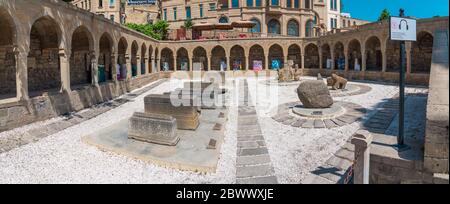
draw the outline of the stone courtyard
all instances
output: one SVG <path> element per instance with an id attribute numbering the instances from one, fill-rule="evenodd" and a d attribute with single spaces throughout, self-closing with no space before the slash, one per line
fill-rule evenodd
<path id="1" fill-rule="evenodd" d="M 309 177 L 342 147 L 346 146 L 346 142 L 356 130 L 363 126 L 364 122 L 379 112 L 380 106 L 398 94 L 398 89 L 394 84 L 350 82 L 352 84 L 369 86 L 371 91 L 359 95 L 338 97 L 334 100 L 355 103 L 368 110 L 361 120 L 331 129 L 313 129 L 292 127 L 273 120 L 271 113 L 272 109 L 283 103 L 298 101 L 296 94 L 292 94 L 297 86 L 279 86 L 275 97 L 268 99 L 265 92 L 267 86 L 260 82 L 266 79 L 236 77 L 227 81 L 230 97 L 236 104 L 229 107 L 228 119 L 224 127 L 224 138 L 216 171 L 212 173 L 197 173 L 166 168 L 144 161 L 112 152 L 100 150 L 83 142 L 83 137 L 105 129 L 125 118 L 131 117 L 133 112 L 143 110 L 143 97 L 149 94 L 161 94 L 183 86 L 183 81 L 177 79 L 158 81 L 113 101 L 74 114 L 28 125 L 13 130 L 0 133 L 0 175 L 0 183 L 170 183 L 310 183 Z M 406 92 L 411 95 L 407 101 L 421 100 L 428 90 L 424 87 L 409 87 Z M 418 115 L 425 113 L 425 103 L 406 103 L 416 112 L 412 113 Z M 423 128 L 412 125 L 408 127 L 410 137 L 416 137 Z M 339 157 L 344 162 L 351 162 Z"/>

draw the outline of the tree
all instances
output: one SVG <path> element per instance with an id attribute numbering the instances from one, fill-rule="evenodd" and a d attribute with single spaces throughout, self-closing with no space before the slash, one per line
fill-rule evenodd
<path id="1" fill-rule="evenodd" d="M 186 21 L 185 19 L 184 26 L 186 29 L 191 29 L 192 28 L 194 24 L 191 19 L 187 19 Z"/>
<path id="2" fill-rule="evenodd" d="M 389 19 L 390 15 L 391 17 L 389 10 L 385 8 L 386 9 L 383 9 L 378 19 L 378 21 L 382 21 L 388 19 Z"/>
<path id="3" fill-rule="evenodd" d="M 160 20 L 153 24 L 141 24 L 129 23 L 125 24 L 125 26 L 131 29 L 144 34 L 158 40 L 163 40 L 166 38 L 168 31 L 169 24 L 166 21 Z"/>

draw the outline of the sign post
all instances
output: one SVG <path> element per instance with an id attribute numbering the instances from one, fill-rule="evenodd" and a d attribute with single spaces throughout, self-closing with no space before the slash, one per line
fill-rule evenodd
<path id="1" fill-rule="evenodd" d="M 414 19 L 404 17 L 404 10 L 400 8 L 400 13 L 399 17 L 390 17 L 390 40 L 396 41 L 400 41 L 400 57 L 401 67 L 399 75 L 399 121 L 397 143 L 397 147 L 398 151 L 403 151 L 409 148 L 404 144 L 404 123 L 405 87 L 406 58 L 405 49 L 405 41 L 416 41 L 416 20 Z"/>

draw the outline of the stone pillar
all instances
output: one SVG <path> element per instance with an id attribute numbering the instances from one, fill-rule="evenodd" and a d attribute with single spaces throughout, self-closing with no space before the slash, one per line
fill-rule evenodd
<path id="1" fill-rule="evenodd" d="M 208 60 L 208 65 L 207 69 L 209 72 L 212 68 L 212 54 L 211 54 L 207 56 Z"/>
<path id="2" fill-rule="evenodd" d="M 112 53 L 114 54 L 111 54 L 111 58 L 112 62 L 111 61 L 112 67 L 111 65 L 112 69 L 111 67 L 112 71 L 111 69 L 112 74 L 112 78 L 114 82 L 117 82 L 118 78 L 117 80 L 118 69 L 117 71 L 118 59 L 117 55 L 118 56 L 116 53 Z"/>
<path id="3" fill-rule="evenodd" d="M 138 54 L 136 57 L 136 70 L 137 68 L 136 73 L 136 77 L 139 77 L 141 74 L 141 65 L 142 67 L 141 63 L 141 59 L 139 58 L 141 58 Z"/>
<path id="4" fill-rule="evenodd" d="M 225 52 L 226 61 L 227 63 L 226 62 L 227 67 L 226 65 L 226 71 L 230 71 L 231 69 L 231 58 L 229 53 Z"/>
<path id="5" fill-rule="evenodd" d="M 248 57 L 248 55 L 244 56 L 243 60 L 244 58 L 244 62 L 241 63 L 243 63 L 247 66 L 244 67 L 245 72 L 246 71 L 250 70 L 249 65 L 251 63 L 247 63 L 249 62 Z"/>
<path id="6" fill-rule="evenodd" d="M 155 57 L 156 63 L 156 70 L 155 68 L 156 72 L 160 72 L 161 70 L 161 66 L 160 59 L 156 58 Z"/>
<path id="7" fill-rule="evenodd" d="M 361 51 L 362 55 L 361 64 L 361 71 L 365 72 L 366 70 L 367 65 L 366 64 L 366 60 L 367 54 L 365 48 L 363 47 Z"/>
<path id="8" fill-rule="evenodd" d="M 95 53 L 96 52 L 91 52 L 90 58 L 91 62 L 91 84 L 95 86 L 98 86 L 99 79 L 98 72 L 98 68 L 97 57 Z"/>
<path id="9" fill-rule="evenodd" d="M 131 59 L 129 54 L 125 54 L 125 59 L 127 71 L 127 80 L 131 79 L 131 68 L 132 70 L 131 65 Z"/>
<path id="10" fill-rule="evenodd" d="M 270 61 L 268 53 L 264 52 L 266 53 L 265 58 L 265 65 L 264 69 L 267 70 L 269 70 L 270 65 L 269 67 Z"/>
<path id="11" fill-rule="evenodd" d="M 59 52 L 60 65 L 61 81 L 61 91 L 71 92 L 70 91 L 70 60 L 68 56 L 70 56 L 70 54 L 66 53 L 64 49 L 60 49 Z"/>
<path id="12" fill-rule="evenodd" d="M 149 73 L 148 69 L 149 71 L 150 65 L 148 62 L 149 60 L 147 59 L 150 59 L 146 56 L 144 59 L 145 68 L 144 69 L 144 73 L 141 74 L 146 75 Z"/>
<path id="13" fill-rule="evenodd" d="M 331 59 L 332 61 L 331 66 L 331 70 L 334 70 L 335 68 L 335 59 L 334 52 L 329 53 L 331 54 Z"/>
<path id="14" fill-rule="evenodd" d="M 387 62 L 386 49 L 382 49 L 382 72 L 386 72 L 387 64 Z"/>
<path id="15" fill-rule="evenodd" d="M 20 52 L 16 46 L 13 51 L 14 52 L 16 69 L 16 91 L 17 91 L 16 95 L 17 99 L 21 101 L 30 99 L 29 98 L 28 89 L 28 83 L 27 62 L 27 58 L 28 54 L 25 52 Z"/>
<path id="16" fill-rule="evenodd" d="M 305 67 L 305 56 L 302 52 L 301 57 L 301 69 L 304 69 Z"/>
<path id="17" fill-rule="evenodd" d="M 347 72 L 349 69 L 349 58 L 348 53 L 346 50 L 344 54 L 345 60 L 345 71 Z"/>
<path id="18" fill-rule="evenodd" d="M 178 57 L 175 53 L 174 58 L 174 62 L 173 65 L 174 63 L 173 71 L 178 71 Z"/>
<path id="19" fill-rule="evenodd" d="M 354 184 L 369 184 L 370 154 L 370 146 L 373 139 L 371 133 L 366 130 L 358 130 L 352 137 L 351 143 L 355 145 L 355 157 L 353 166 Z"/>
<path id="20" fill-rule="evenodd" d="M 323 47 L 319 46 L 319 69 L 323 69 L 323 57 L 322 48 Z"/>

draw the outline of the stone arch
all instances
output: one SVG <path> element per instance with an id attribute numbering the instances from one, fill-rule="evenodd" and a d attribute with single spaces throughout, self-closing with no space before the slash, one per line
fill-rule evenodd
<path id="1" fill-rule="evenodd" d="M 223 16 L 220 17 L 218 21 L 220 23 L 229 23 L 229 21 L 228 17 L 223 15 Z"/>
<path id="2" fill-rule="evenodd" d="M 292 19 L 288 21 L 287 26 L 287 35 L 292 36 L 299 36 L 300 34 L 299 28 L 300 28 L 298 21 L 294 19 Z"/>
<path id="3" fill-rule="evenodd" d="M 309 43 L 305 48 L 305 62 L 304 64 L 305 68 L 313 68 L 318 69 L 319 67 L 319 50 L 317 45 L 313 43 Z"/>
<path id="4" fill-rule="evenodd" d="M 8 13 L 7 11 L 0 7 L 0 28 L 1 32 L 0 39 L 0 92 L 0 100 L 7 98 L 12 98 L 16 97 L 17 90 L 16 83 L 16 61 L 14 53 L 15 46 L 17 41 L 16 38 L 16 26 L 12 17 Z"/>
<path id="5" fill-rule="evenodd" d="M 255 65 L 255 60 L 257 64 L 261 63 L 261 69 L 265 69 L 265 61 L 264 48 L 261 46 L 257 44 L 256 44 L 252 46 L 251 45 L 249 52 L 249 62 L 248 62 L 252 70 L 254 70 L 256 63 Z"/>
<path id="6" fill-rule="evenodd" d="M 344 69 L 345 67 L 345 58 L 344 49 L 344 45 L 343 43 L 338 41 L 334 45 L 333 53 L 334 55 L 334 68 L 337 69 Z"/>
<path id="7" fill-rule="evenodd" d="M 267 24 L 268 34 L 277 35 L 281 35 L 281 26 L 280 22 L 276 19 L 272 18 L 274 19 L 269 20 Z"/>
<path id="8" fill-rule="evenodd" d="M 429 73 L 431 68 L 432 56 L 433 46 L 433 42 L 434 38 L 432 34 L 426 31 L 422 31 L 417 34 L 417 41 L 413 42 L 411 48 L 411 73 Z"/>
<path id="9" fill-rule="evenodd" d="M 78 85 L 89 84 L 92 80 L 92 67 L 91 58 L 94 51 L 93 46 L 93 38 L 91 32 L 84 26 L 80 26 L 75 29 L 72 35 L 71 42 L 70 72 L 70 83 L 72 88 Z M 99 67 L 99 82 L 103 82 L 105 78 L 105 71 L 104 67 Z"/>
<path id="10" fill-rule="evenodd" d="M 139 49 L 138 43 L 135 41 L 132 42 L 131 51 L 131 76 L 136 78 L 138 70 L 137 57 Z"/>
<path id="11" fill-rule="evenodd" d="M 225 70 L 230 66 L 228 66 L 228 62 L 227 60 L 226 53 L 225 49 L 221 46 L 217 45 L 219 46 L 215 46 L 211 51 L 211 70 L 221 70 L 221 65 L 224 71 Z"/>
<path id="12" fill-rule="evenodd" d="M 113 69 L 115 69 L 115 65 L 114 60 L 111 55 L 113 54 L 114 46 L 114 42 L 110 34 L 106 32 L 105 31 L 100 38 L 99 44 L 99 48 L 100 52 L 98 58 L 98 63 L 99 67 L 104 67 L 105 71 L 105 80 L 112 80 L 113 78 Z M 99 83 L 103 81 L 99 79 Z"/>
<path id="13" fill-rule="evenodd" d="M 284 66 L 284 57 L 283 50 L 281 46 L 277 44 L 273 44 L 269 49 L 269 68 L 272 69 L 276 69 L 283 68 Z"/>
<path id="14" fill-rule="evenodd" d="M 234 45 L 230 50 L 230 65 L 233 70 L 245 70 L 246 68 L 245 50 L 244 49 L 242 46 L 238 45 Z"/>
<path id="15" fill-rule="evenodd" d="M 331 56 L 331 49 L 329 44 L 328 43 L 324 43 L 326 44 L 321 45 L 322 57 L 322 66 L 323 68 L 327 68 L 331 69 L 331 64 L 327 63 L 332 59 Z"/>
<path id="16" fill-rule="evenodd" d="M 173 51 L 170 49 L 166 47 L 161 50 L 161 57 L 160 61 L 161 65 L 161 70 L 164 71 L 173 71 L 174 69 L 174 58 Z"/>
<path id="17" fill-rule="evenodd" d="M 149 64 L 148 69 L 148 73 L 153 73 L 153 66 L 154 66 L 152 62 L 155 62 L 151 59 L 154 59 L 153 47 L 151 44 L 149 47 L 148 53 L 149 51 L 148 64 Z"/>
<path id="18" fill-rule="evenodd" d="M 177 60 L 176 58 L 177 64 L 177 68 L 176 70 L 186 71 L 190 70 L 189 63 L 189 55 L 187 49 L 183 47 L 182 47 L 177 50 Z"/>
<path id="19" fill-rule="evenodd" d="M 383 57 L 381 47 L 381 43 L 380 39 L 376 36 L 371 36 L 366 40 L 365 45 L 366 70 L 369 71 L 382 71 L 382 59 Z"/>
<path id="20" fill-rule="evenodd" d="M 127 63 L 126 65 L 127 60 L 126 58 L 130 56 L 127 56 L 128 43 L 126 39 L 127 38 L 121 37 L 118 43 L 118 58 L 117 58 L 119 66 L 120 66 L 119 71 L 119 73 L 117 73 L 118 77 L 118 80 L 122 80 L 127 78 Z"/>
<path id="21" fill-rule="evenodd" d="M 294 64 L 294 67 L 297 66 L 300 68 L 301 68 L 301 50 L 300 46 L 296 44 L 293 44 L 288 47 L 288 61 L 292 60 Z"/>
<path id="22" fill-rule="evenodd" d="M 192 57 L 193 63 L 192 63 L 195 68 L 194 62 L 195 63 L 201 63 L 201 69 L 203 70 L 207 70 L 208 64 L 207 52 L 206 51 L 204 48 L 199 46 L 200 47 L 196 47 L 193 51 L 193 55 Z M 199 70 L 194 70 L 197 71 Z"/>
<path id="23" fill-rule="evenodd" d="M 261 21 L 257 18 L 253 18 L 249 20 L 255 23 L 255 26 L 251 28 L 248 29 L 248 32 L 255 33 L 261 33 Z"/>
<path id="24" fill-rule="evenodd" d="M 352 39 L 348 44 L 348 66 L 349 70 L 354 70 L 355 68 L 355 62 L 357 62 L 360 66 L 361 64 L 362 57 L 361 52 L 361 46 L 360 42 L 356 39 Z"/>
<path id="25" fill-rule="evenodd" d="M 30 41 L 28 57 L 28 86 L 31 93 L 30 96 L 36 95 L 40 95 L 40 92 L 54 89 L 58 89 L 61 85 L 61 75 L 59 53 L 61 38 L 61 29 L 55 20 L 48 16 L 44 16 L 37 19 L 32 25 L 30 33 Z"/>

